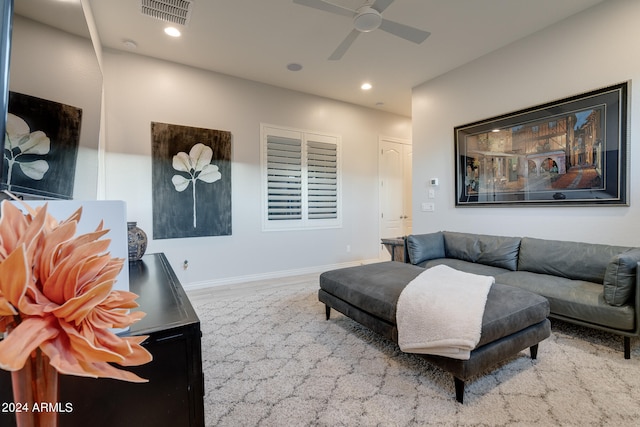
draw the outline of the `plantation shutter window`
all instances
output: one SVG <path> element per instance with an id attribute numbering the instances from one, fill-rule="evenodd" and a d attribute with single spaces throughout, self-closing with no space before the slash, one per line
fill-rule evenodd
<path id="1" fill-rule="evenodd" d="M 332 219 L 337 218 L 338 213 L 337 196 L 337 147 L 335 144 L 313 141 L 307 141 L 307 165 L 308 187 L 308 211 L 309 219 Z"/>
<path id="2" fill-rule="evenodd" d="M 266 125 L 261 125 L 263 185 L 263 230 L 341 227 L 340 187 L 340 137 L 316 132 L 309 132 Z"/>
<path id="3" fill-rule="evenodd" d="M 268 201 L 267 212 L 269 220 L 302 219 L 302 146 L 300 140 L 269 135 L 267 139 L 267 175 Z"/>

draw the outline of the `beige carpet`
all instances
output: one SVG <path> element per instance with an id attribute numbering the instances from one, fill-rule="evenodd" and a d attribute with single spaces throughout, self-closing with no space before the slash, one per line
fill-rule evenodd
<path id="1" fill-rule="evenodd" d="M 464 406 L 455 401 L 452 377 L 415 356 L 401 353 L 396 345 L 381 338 L 335 311 L 330 321 L 325 321 L 323 305 L 317 301 L 317 277 L 278 286 L 229 287 L 191 293 L 190 298 L 202 322 L 203 366 L 205 377 L 205 410 L 207 426 L 555 426 L 637 426 L 640 422 L 640 345 L 633 339 L 631 360 L 623 359 L 622 338 L 554 321 L 551 337 L 540 344 L 538 360 L 532 361 L 525 351 L 485 375 L 467 383 Z"/>

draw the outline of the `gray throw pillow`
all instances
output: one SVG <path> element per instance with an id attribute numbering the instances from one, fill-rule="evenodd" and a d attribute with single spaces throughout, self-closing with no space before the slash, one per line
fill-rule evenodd
<path id="1" fill-rule="evenodd" d="M 637 264 L 640 260 L 640 249 L 633 249 L 619 254 L 613 257 L 607 266 L 603 282 L 604 288 L 604 298 L 607 303 L 613 306 L 621 306 L 628 302 L 629 298 L 633 296 L 636 282 Z"/>
<path id="2" fill-rule="evenodd" d="M 445 250 L 447 257 L 477 263 L 508 269 L 514 272 L 517 268 L 518 258 L 521 239 L 517 237 L 498 236 L 453 232 L 444 231 Z"/>
<path id="3" fill-rule="evenodd" d="M 437 232 L 433 233 L 416 235 L 409 235 L 407 238 L 407 249 L 409 256 L 409 260 L 411 264 L 416 265 L 428 260 L 441 258 L 445 258 L 444 240 L 442 232 Z"/>
<path id="4" fill-rule="evenodd" d="M 467 233 L 453 232 L 444 232 L 445 246 L 446 257 L 472 262 L 477 262 L 481 250 L 480 249 L 479 235 Z"/>

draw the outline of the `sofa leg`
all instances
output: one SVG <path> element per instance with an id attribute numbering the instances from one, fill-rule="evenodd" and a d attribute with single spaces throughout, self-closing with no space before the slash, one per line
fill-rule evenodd
<path id="1" fill-rule="evenodd" d="M 624 341 L 624 358 L 626 359 L 630 359 L 630 337 L 625 337 L 627 336 L 623 337 Z"/>
<path id="2" fill-rule="evenodd" d="M 454 383 L 455 389 L 456 399 L 459 403 L 463 404 L 465 382 L 456 377 L 454 377 Z"/>
<path id="3" fill-rule="evenodd" d="M 326 320 L 329 320 L 330 319 L 330 315 L 331 309 L 328 305 L 325 305 L 325 308 Z"/>
<path id="4" fill-rule="evenodd" d="M 535 360 L 537 357 L 538 348 L 538 344 L 536 344 L 530 347 L 530 351 L 531 359 Z"/>

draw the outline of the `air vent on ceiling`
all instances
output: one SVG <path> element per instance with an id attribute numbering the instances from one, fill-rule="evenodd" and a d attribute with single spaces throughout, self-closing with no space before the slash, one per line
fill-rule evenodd
<path id="1" fill-rule="evenodd" d="M 191 16 L 191 12 L 193 0 L 140 0 L 142 14 L 160 20 L 185 26 L 189 23 Z"/>

